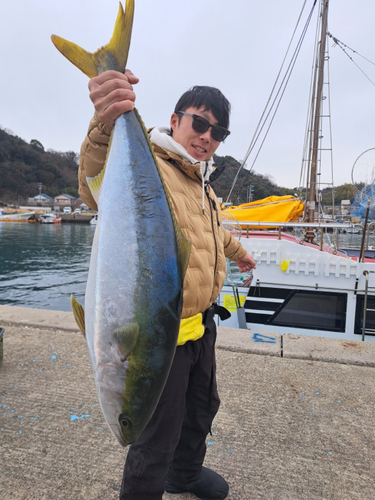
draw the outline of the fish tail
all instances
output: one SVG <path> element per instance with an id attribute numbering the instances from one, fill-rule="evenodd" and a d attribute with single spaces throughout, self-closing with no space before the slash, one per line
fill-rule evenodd
<path id="1" fill-rule="evenodd" d="M 113 34 L 110 42 L 93 53 L 87 51 L 75 44 L 56 35 L 51 36 L 52 41 L 56 47 L 64 56 L 84 73 L 91 78 L 107 70 L 125 71 L 130 45 L 134 12 L 134 0 L 125 0 L 125 12 L 120 2 L 117 19 L 115 25 Z"/>

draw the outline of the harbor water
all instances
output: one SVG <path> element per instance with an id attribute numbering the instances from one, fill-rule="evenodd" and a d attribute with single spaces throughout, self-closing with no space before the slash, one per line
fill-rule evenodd
<path id="1" fill-rule="evenodd" d="M 70 297 L 72 293 L 83 304 L 91 250 L 95 227 L 89 224 L 60 224 L 0 223 L 0 304 L 55 310 L 70 311 Z M 357 234 L 341 234 L 339 242 L 342 248 L 360 247 L 361 235 Z M 370 235 L 370 245 L 374 245 L 374 235 Z"/>
<path id="2" fill-rule="evenodd" d="M 83 304 L 92 242 L 96 227 L 89 224 L 49 224 L 27 223 L 0 223 L 0 304 L 55 310 L 70 311 L 70 295 L 72 294 Z"/>

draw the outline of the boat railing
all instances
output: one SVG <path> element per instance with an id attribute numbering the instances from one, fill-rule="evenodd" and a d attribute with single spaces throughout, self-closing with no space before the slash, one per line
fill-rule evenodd
<path id="1" fill-rule="evenodd" d="M 368 286 L 368 281 L 363 289 L 356 287 L 347 288 L 331 286 L 328 287 L 317 284 L 313 285 L 306 285 L 299 283 L 288 283 L 283 286 L 293 289 L 299 288 L 313 290 L 323 290 L 332 291 L 347 292 L 351 292 L 367 295 L 371 290 L 372 296 L 375 292 L 375 287 Z M 265 285 L 270 286 L 279 286 L 280 282 L 265 281 L 257 279 L 252 285 L 256 287 L 260 287 Z M 364 271 L 364 273 L 368 271 Z"/>
<path id="2" fill-rule="evenodd" d="M 323 252 L 324 238 L 324 233 L 328 234 L 328 230 L 333 232 L 333 240 L 330 245 L 336 252 L 339 248 L 339 233 L 349 233 L 357 228 L 362 234 L 362 238 L 364 242 L 364 247 L 367 251 L 369 247 L 369 237 L 375 226 L 375 221 L 368 224 L 366 228 L 364 224 L 355 222 L 342 223 L 334 222 L 317 222 L 313 223 L 309 222 L 281 222 L 259 221 L 238 221 L 226 220 L 224 225 L 237 226 L 241 225 L 242 231 L 242 237 L 247 238 L 251 237 L 251 233 L 257 229 L 277 232 L 279 241 L 281 240 L 283 231 L 293 230 L 294 235 L 300 229 L 302 233 L 301 242 L 304 241 L 306 231 L 315 230 L 319 248 Z"/>
<path id="3" fill-rule="evenodd" d="M 366 334 L 369 334 L 374 335 L 375 333 L 375 329 L 373 328 L 366 327 L 366 323 L 367 315 L 368 312 L 374 313 L 375 309 L 373 308 L 369 308 L 367 307 L 368 303 L 368 298 L 369 292 L 373 287 L 369 287 L 369 271 L 366 270 L 362 272 L 365 277 L 365 282 L 364 299 L 363 303 L 362 324 L 362 341 L 366 340 L 365 339 Z"/>

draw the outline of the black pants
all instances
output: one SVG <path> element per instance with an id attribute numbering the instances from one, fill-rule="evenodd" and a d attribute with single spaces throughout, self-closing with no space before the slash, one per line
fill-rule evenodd
<path id="1" fill-rule="evenodd" d="M 213 419 L 218 410 L 220 402 L 217 391 L 215 354 L 216 326 L 213 320 L 213 309 L 209 309 L 204 315 L 205 333 L 202 338 L 196 341 L 189 341 L 185 345 L 177 347 L 175 356 L 167 382 L 156 409 L 149 423 L 138 440 L 130 446 L 125 466 L 120 495 L 120 500 L 162 500 L 166 474 L 180 483 L 187 483 L 199 476 L 206 452 L 206 437 L 210 430 Z"/>

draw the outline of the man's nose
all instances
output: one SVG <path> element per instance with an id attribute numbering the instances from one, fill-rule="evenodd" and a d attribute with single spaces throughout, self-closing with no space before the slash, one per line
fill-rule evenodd
<path id="1" fill-rule="evenodd" d="M 200 134 L 200 138 L 205 139 L 203 140 L 210 141 L 211 139 L 211 127 L 205 132 Z"/>

